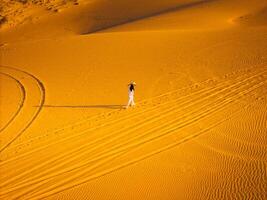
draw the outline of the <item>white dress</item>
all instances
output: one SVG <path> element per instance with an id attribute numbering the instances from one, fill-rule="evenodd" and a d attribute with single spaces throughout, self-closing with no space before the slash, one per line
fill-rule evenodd
<path id="1" fill-rule="evenodd" d="M 130 106 L 134 106 L 135 105 L 134 100 L 134 90 L 130 90 L 130 86 L 129 88 L 128 93 L 129 100 L 128 101 L 127 107 Z"/>

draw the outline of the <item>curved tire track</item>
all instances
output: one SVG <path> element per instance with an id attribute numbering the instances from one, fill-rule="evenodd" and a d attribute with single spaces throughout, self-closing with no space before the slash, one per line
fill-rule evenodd
<path id="1" fill-rule="evenodd" d="M 71 125 L 62 129 L 57 130 L 50 133 L 46 133 L 46 135 L 52 134 L 56 132 L 57 133 L 61 132 L 72 131 L 71 136 L 64 137 L 63 139 L 58 139 L 48 145 L 53 145 L 67 140 L 71 140 L 81 136 L 97 129 L 102 128 L 116 124 L 117 125 L 124 123 L 128 120 L 131 120 L 135 118 L 139 118 L 141 114 L 146 114 L 151 113 L 149 118 L 158 117 L 164 113 L 160 113 L 152 114 L 157 110 L 159 105 L 162 109 L 164 105 L 167 108 L 163 110 L 165 114 L 173 110 L 173 108 L 181 107 L 183 108 L 190 106 L 192 101 L 196 103 L 203 100 L 208 95 L 212 92 L 220 91 L 226 84 L 231 84 L 231 81 L 227 80 L 219 83 L 215 87 L 209 88 L 211 87 L 204 87 L 203 89 L 197 90 L 187 95 L 179 96 L 178 98 L 170 99 L 164 99 L 165 102 L 158 105 L 150 105 L 145 104 L 147 107 L 141 110 L 133 112 L 127 114 L 122 117 L 116 118 L 113 120 L 108 120 L 108 122 L 102 122 L 106 120 L 101 118 L 104 116 L 97 116 L 101 119 L 98 126 L 91 127 L 87 128 L 83 130 L 79 127 L 76 127 L 82 125 L 86 126 L 86 123 L 90 123 L 92 121 L 99 119 L 96 117 L 92 117 L 90 121 L 85 121 L 84 124 L 75 125 Z M 166 96 L 171 96 L 175 95 L 180 89 L 177 91 L 167 92 L 167 93 L 154 98 L 149 99 L 151 104 L 154 101 L 160 101 Z M 246 80 L 245 78 L 247 75 L 243 76 L 238 76 L 234 82 L 236 82 L 239 80 Z M 35 138 L 31 138 L 30 142 L 38 140 L 39 136 Z M 192 97 L 188 101 L 184 101 L 184 98 Z M 77 134 L 73 131 L 74 128 L 78 129 Z M 255 72 L 255 74 L 259 74 L 262 70 L 259 72 Z M 39 149 L 43 148 L 43 146 L 40 146 Z M 136 127 L 136 123 L 132 128 Z M 144 100 L 145 102 L 149 100 Z M 175 107 L 170 107 L 170 105 Z M 205 83 L 205 81 L 201 83 Z M 117 112 L 119 111 L 114 111 Z"/>
<path id="2" fill-rule="evenodd" d="M 176 105 L 174 113 L 170 112 L 169 116 L 177 117 L 176 110 L 182 110 L 186 107 L 192 111 L 185 116 L 161 123 L 155 127 L 150 128 L 144 132 L 140 129 L 137 135 L 132 136 L 131 131 L 125 132 L 120 130 L 112 131 L 109 140 L 104 143 L 101 139 L 98 141 L 92 141 L 93 143 L 80 146 L 58 155 L 54 157 L 50 155 L 50 159 L 46 160 L 41 164 L 30 169 L 2 183 L 2 186 L 7 187 L 1 195 L 3 195 L 17 191 L 16 198 L 20 198 L 30 192 L 29 198 L 41 198 L 49 195 L 51 189 L 53 194 L 62 190 L 71 188 L 88 181 L 99 177 L 135 163 L 159 153 L 197 137 L 207 131 L 237 114 L 239 110 L 235 110 L 232 115 L 226 118 L 224 117 L 216 123 L 200 131 L 193 134 L 186 135 L 176 141 L 162 147 L 156 150 L 148 152 L 144 155 L 111 167 L 97 172 L 98 167 L 127 154 L 148 143 L 154 142 L 175 133 L 182 128 L 190 126 L 212 114 L 219 112 L 227 106 L 233 103 L 239 103 L 240 99 L 257 89 L 265 86 L 266 82 L 265 76 L 266 70 L 264 70 L 260 73 L 256 73 L 240 80 L 235 79 L 234 83 L 228 82 L 224 83 L 223 87 L 219 87 L 217 91 L 212 88 L 206 93 L 207 97 L 197 98 L 191 104 L 185 103 L 186 99 L 181 102 L 182 104 Z M 166 110 L 159 105 L 155 109 L 156 115 L 162 115 Z M 114 143 L 115 138 L 121 139 L 126 135 L 131 138 L 126 139 L 118 144 Z M 84 162 L 72 165 L 75 161 L 87 158 Z M 119 121 L 113 119 L 111 126 L 115 126 Z M 154 115 L 156 121 L 160 121 L 162 117 Z M 143 112 L 141 111 L 138 116 L 143 117 Z M 57 184 L 49 184 L 58 180 Z M 39 154 L 36 150 L 33 154 Z M 39 187 L 43 189 L 34 190 Z M 149 120 L 142 125 L 149 123 Z M 62 176 L 66 178 L 59 179 Z M 190 95 L 188 100 L 191 100 Z"/>
<path id="3" fill-rule="evenodd" d="M 23 106 L 25 101 L 26 93 L 25 89 L 23 85 L 19 80 L 8 74 L 0 72 L 0 74 L 1 74 L 8 77 L 16 82 L 16 83 L 20 89 L 22 95 L 21 100 L 19 104 L 19 108 L 16 111 L 4 126 L 0 129 L 0 133 L 6 129 L 11 123 L 13 121 L 14 121 L 17 116 L 21 110 Z"/>
<path id="4" fill-rule="evenodd" d="M 91 180 L 95 179 L 123 168 L 141 161 L 145 159 L 155 155 L 179 145 L 189 141 L 205 133 L 209 130 L 228 120 L 234 116 L 235 116 L 242 110 L 238 110 L 232 115 L 226 118 L 219 121 L 211 126 L 196 133 L 183 138 L 182 139 L 161 148 L 157 150 L 153 151 L 138 158 L 130 160 L 130 161 L 114 167 L 103 171 L 98 173 L 94 173 L 90 175 L 86 173 L 93 171 L 102 165 L 108 163 L 114 159 L 118 158 L 128 152 L 125 149 L 117 152 L 109 153 L 102 158 L 96 158 L 92 160 L 84 166 L 80 166 L 73 171 L 73 169 L 69 169 L 66 171 L 56 175 L 57 176 L 67 174 L 71 172 L 75 173 L 75 177 L 67 176 L 65 177 L 64 181 L 63 181 L 57 185 L 56 189 L 51 185 L 43 191 L 37 193 L 31 197 L 38 198 L 42 198 L 47 196 L 47 193 L 50 193 L 51 190 L 54 190 L 53 194 L 61 191 L 67 189 L 71 188 L 84 183 Z M 55 176 L 50 177 L 42 178 L 35 182 L 29 182 L 32 184 L 36 184 L 38 185 L 42 183 L 45 184 L 51 182 L 52 183 Z M 83 176 L 88 178 L 83 179 L 75 185 L 67 184 L 65 182 L 71 182 L 77 180 L 77 177 L 83 177 Z M 173 130 L 166 130 L 164 134 L 173 132 Z M 28 192 L 32 191 L 30 190 L 21 194 L 22 196 L 17 197 L 21 197 Z M 91 163 L 92 161 L 96 161 L 96 163 Z M 23 184 L 22 187 L 26 187 Z M 29 183 L 24 182 L 28 185 Z"/>
<path id="5" fill-rule="evenodd" d="M 25 75 L 33 80 L 37 85 L 39 89 L 40 95 L 40 99 L 39 104 L 36 111 L 31 118 L 24 126 L 14 137 L 7 141 L 7 143 L 0 147 L 0 153 L 2 152 L 8 147 L 18 138 L 28 129 L 37 117 L 41 111 L 43 107 L 45 100 L 45 88 L 43 83 L 36 77 L 28 72 L 18 69 L 13 67 L 0 65 L 0 69 L 2 69 L 6 72 L 4 73 L 11 73 L 8 75 L 13 76 L 14 76 L 14 72 L 17 73 Z"/>

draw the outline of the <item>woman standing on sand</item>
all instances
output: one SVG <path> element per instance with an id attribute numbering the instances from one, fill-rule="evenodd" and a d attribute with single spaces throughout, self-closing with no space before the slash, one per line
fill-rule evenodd
<path id="1" fill-rule="evenodd" d="M 133 81 L 131 81 L 128 85 L 128 96 L 129 98 L 128 103 L 126 107 L 127 108 L 130 106 L 135 106 L 134 99 L 134 94 L 136 83 Z"/>

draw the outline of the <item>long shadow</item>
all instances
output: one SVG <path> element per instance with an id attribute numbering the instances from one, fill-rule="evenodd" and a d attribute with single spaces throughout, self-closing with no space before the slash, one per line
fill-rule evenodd
<path id="1" fill-rule="evenodd" d="M 43 108 L 65 108 L 78 109 L 82 108 L 86 109 L 89 108 L 87 109 L 94 108 L 100 108 L 115 109 L 120 109 L 124 108 L 124 105 L 43 105 Z M 39 106 L 34 106 L 37 107 Z"/>
<path id="2" fill-rule="evenodd" d="M 159 15 L 168 13 L 181 10 L 183 9 L 187 9 L 195 6 L 211 2 L 217 1 L 219 0 L 199 0 L 201 1 L 192 2 L 185 4 L 172 7 L 166 8 L 162 10 L 157 11 L 139 16 L 133 16 L 129 17 L 124 20 L 117 22 L 115 22 L 109 25 L 102 27 L 96 27 L 99 25 L 95 25 L 91 30 L 81 33 L 81 35 L 84 35 L 94 33 L 101 33 L 101 31 L 109 32 L 108 29 L 136 21 L 151 17 L 157 16 Z M 100 21 L 107 20 L 113 17 L 110 16 L 104 17 L 99 16 L 99 17 L 95 18 L 98 19 Z M 115 31 L 110 31 L 113 32 L 117 32 Z"/>

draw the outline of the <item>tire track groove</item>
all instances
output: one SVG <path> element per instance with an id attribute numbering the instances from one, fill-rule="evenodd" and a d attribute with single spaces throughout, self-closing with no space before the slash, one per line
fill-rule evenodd
<path id="1" fill-rule="evenodd" d="M 101 158 L 99 158 L 99 154 L 95 155 L 95 159 L 99 160 L 104 163 L 108 160 L 111 160 L 118 157 L 120 155 L 122 155 L 126 152 L 145 143 L 152 141 L 156 139 L 160 139 L 164 136 L 167 136 L 168 133 L 172 133 L 178 129 L 182 128 L 184 126 L 188 126 L 197 121 L 215 112 L 219 111 L 229 104 L 248 94 L 252 91 L 258 88 L 263 86 L 266 82 L 257 79 L 267 71 L 263 71 L 247 78 L 242 81 L 238 81 L 237 83 L 222 89 L 212 94 L 205 98 L 205 100 L 210 98 L 218 96 L 218 94 L 222 93 L 228 90 L 230 90 L 226 95 L 224 94 L 223 98 L 218 98 L 210 104 L 206 104 L 203 102 L 203 99 L 188 105 L 188 109 L 189 108 L 198 103 L 204 103 L 198 109 L 193 111 L 187 115 L 188 120 L 184 120 L 181 124 L 178 123 L 184 116 L 180 118 L 170 121 L 166 124 L 152 128 L 149 133 L 152 133 L 157 130 L 161 132 L 161 134 L 144 139 L 140 141 L 141 138 L 146 136 L 148 133 L 144 135 L 140 135 L 135 138 L 133 138 L 126 143 L 120 144 L 112 148 L 107 150 L 110 151 L 118 150 L 115 152 L 107 154 L 107 151 L 100 152 Z M 22 186 L 14 187 L 10 190 L 6 190 L 7 193 L 11 192 L 22 187 L 28 186 L 27 184 L 32 184 L 44 181 L 48 181 L 48 179 L 55 177 L 46 177 L 46 179 L 42 180 L 35 179 L 36 182 L 30 182 L 31 180 L 27 179 L 21 182 Z M 71 152 L 67 152 L 77 154 L 78 157 L 74 157 L 74 159 L 78 159 L 81 155 L 76 153 L 80 149 L 76 149 Z M 125 146 L 131 142 L 135 142 L 139 140 L 139 143 L 134 143 L 129 146 Z M 111 142 L 115 140 L 114 137 L 112 140 L 107 142 L 106 144 L 112 144 Z M 203 110 L 203 107 L 211 106 L 207 110 Z M 68 171 L 63 171 L 62 174 L 66 173 Z M 173 112 L 169 115 L 175 115 Z M 35 176 L 32 179 L 39 178 Z M 70 171 L 74 171 L 73 167 Z M 79 173 L 87 173 L 83 171 Z M 66 156 L 61 159 L 66 159 Z M 94 164 L 99 166 L 99 163 Z M 193 115 L 195 117 L 188 117 Z M 92 159 L 91 162 L 96 161 Z M 22 177 L 26 174 L 20 175 Z M 244 83 L 250 83 L 248 84 L 242 84 Z M 116 132 L 112 134 L 116 135 Z M 97 148 L 104 146 L 98 146 Z M 12 182 L 6 182 L 7 184 Z M 124 136 L 126 135 L 124 131 Z M 106 160 L 102 158 L 107 158 Z M 159 117 L 156 119 L 159 120 Z M 80 174 L 81 176 L 84 174 Z M 88 148 L 87 152 L 88 154 Z M 77 168 L 75 169 L 81 169 Z M 81 167 L 85 166 L 80 166 Z"/>

